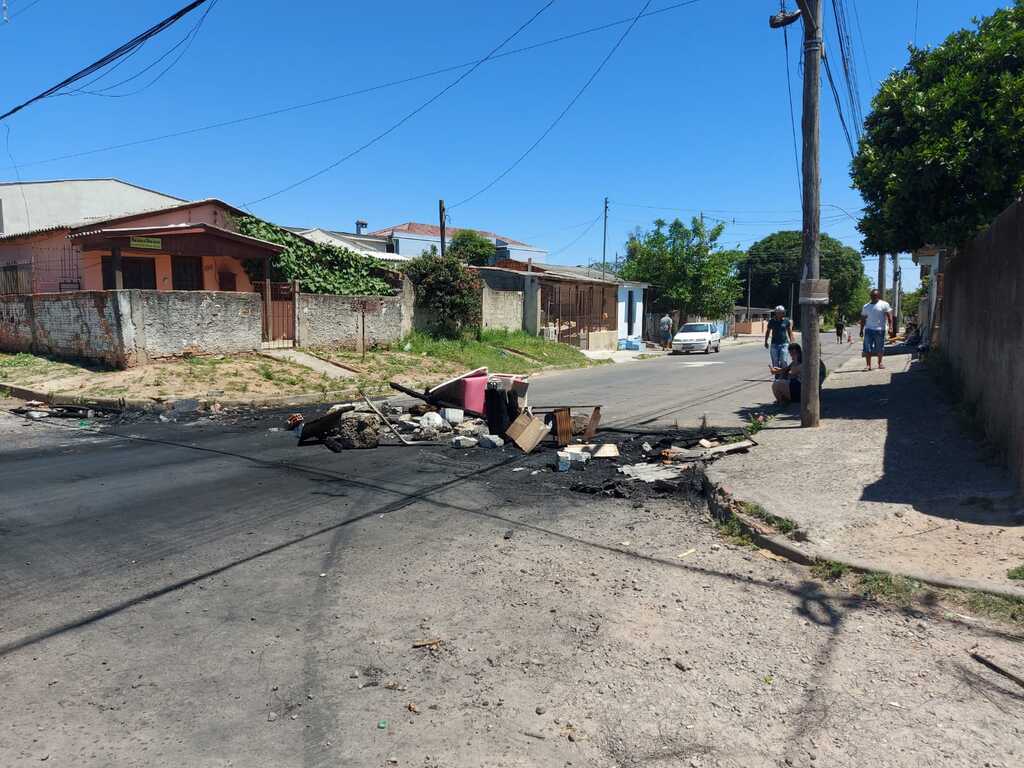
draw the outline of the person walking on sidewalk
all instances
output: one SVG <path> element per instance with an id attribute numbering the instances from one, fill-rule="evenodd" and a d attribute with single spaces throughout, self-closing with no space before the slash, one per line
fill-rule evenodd
<path id="1" fill-rule="evenodd" d="M 884 369 L 883 359 L 886 329 L 894 336 L 895 330 L 893 323 L 893 311 L 890 305 L 880 298 L 880 293 L 878 289 L 872 289 L 870 296 L 870 301 L 862 308 L 860 320 L 860 334 L 863 339 L 863 352 L 866 362 L 866 369 L 870 371 L 872 367 L 872 357 L 877 356 L 879 369 Z"/>
<path id="2" fill-rule="evenodd" d="M 835 325 L 836 334 L 837 338 L 837 343 L 842 344 L 845 339 L 844 334 L 845 326 L 845 322 L 842 316 L 838 316 Z"/>
<path id="3" fill-rule="evenodd" d="M 787 349 L 788 345 L 794 343 L 794 335 L 791 321 L 785 317 L 785 308 L 781 304 L 774 309 L 773 316 L 768 322 L 764 341 L 765 347 L 770 350 L 771 366 L 775 368 L 783 368 L 788 365 L 790 361 Z"/>
<path id="4" fill-rule="evenodd" d="M 673 320 L 670 314 L 666 311 L 659 321 L 659 330 L 663 349 L 670 350 L 671 346 Z"/>

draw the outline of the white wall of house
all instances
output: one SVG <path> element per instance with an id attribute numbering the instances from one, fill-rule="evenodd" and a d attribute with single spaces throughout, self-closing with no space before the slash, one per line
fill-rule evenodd
<path id="1" fill-rule="evenodd" d="M 619 286 L 617 296 L 618 336 L 619 340 L 642 340 L 643 332 L 644 300 L 644 290 L 641 285 L 625 283 Z M 629 310 L 632 305 L 632 314 Z"/>

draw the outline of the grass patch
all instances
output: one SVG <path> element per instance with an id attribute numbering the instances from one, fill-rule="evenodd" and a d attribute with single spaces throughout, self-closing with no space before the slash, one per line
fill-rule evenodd
<path id="1" fill-rule="evenodd" d="M 490 329 L 481 331 L 479 341 L 484 344 L 501 349 L 510 349 L 544 365 L 572 368 L 586 367 L 592 362 L 576 348 L 565 344 L 548 341 L 539 336 L 534 336 L 522 331 L 514 332 Z"/>
<path id="2" fill-rule="evenodd" d="M 740 502 L 740 507 L 745 514 L 755 517 L 770 525 L 781 533 L 791 538 L 797 538 L 798 526 L 795 522 L 789 519 L 771 514 L 760 505 L 752 502 Z"/>
<path id="3" fill-rule="evenodd" d="M 976 614 L 990 618 L 1019 625 L 1024 625 L 1024 599 L 1016 598 L 1009 598 L 981 592 L 963 592 L 964 603 L 968 609 Z"/>
<path id="4" fill-rule="evenodd" d="M 860 594 L 866 597 L 904 604 L 908 602 L 923 589 L 920 582 L 909 578 L 884 572 L 867 572 L 859 575 L 857 587 Z"/>
<path id="5" fill-rule="evenodd" d="M 845 564 L 828 560 L 817 560 L 811 567 L 811 573 L 820 580 L 831 581 L 837 581 L 844 577 L 849 571 L 849 568 Z"/>
<path id="6" fill-rule="evenodd" d="M 1013 568 L 1012 568 L 1007 571 L 1007 578 L 1014 580 L 1024 580 L 1024 564 L 1022 564 Z"/>
<path id="7" fill-rule="evenodd" d="M 747 530 L 737 518 L 731 516 L 724 520 L 716 520 L 716 527 L 719 534 L 729 542 L 740 546 L 744 546 L 753 548 L 755 545 Z"/>
<path id="8" fill-rule="evenodd" d="M 755 413 L 750 416 L 748 421 L 744 428 L 747 436 L 751 436 L 755 435 L 765 428 L 769 422 L 775 419 L 774 415 L 759 413 Z"/>

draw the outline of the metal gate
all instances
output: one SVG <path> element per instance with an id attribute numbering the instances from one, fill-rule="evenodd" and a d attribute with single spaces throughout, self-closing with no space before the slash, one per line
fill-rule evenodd
<path id="1" fill-rule="evenodd" d="M 295 291 L 292 283 L 270 283 L 270 299 L 268 307 L 263 281 L 253 281 L 253 287 L 263 298 L 264 307 L 263 318 L 263 339 L 265 347 L 272 346 L 291 347 L 295 339 Z"/>
<path id="2" fill-rule="evenodd" d="M 586 335 L 593 331 L 608 330 L 617 327 L 616 304 L 617 287 L 588 283 L 550 281 L 541 279 L 540 283 L 541 291 L 541 327 L 550 330 L 554 340 L 580 348 L 586 340 Z"/>

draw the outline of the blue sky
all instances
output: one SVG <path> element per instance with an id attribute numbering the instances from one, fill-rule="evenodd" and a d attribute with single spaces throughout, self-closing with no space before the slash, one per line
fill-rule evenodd
<path id="1" fill-rule="evenodd" d="M 114 176 L 185 198 L 220 197 L 239 206 L 273 193 L 337 160 L 372 138 L 456 79 L 463 69 L 234 126 L 53 162 L 36 161 L 192 128 L 364 88 L 481 58 L 544 5 L 544 0 L 508 2 L 364 2 L 219 0 L 178 63 L 143 92 L 119 98 L 82 94 L 49 98 L 9 118 L 4 179 L 33 179 Z M 706 213 L 729 221 L 722 243 L 743 247 L 778 228 L 799 228 L 799 203 L 787 99 L 783 35 L 766 24 L 776 0 L 700 0 L 640 21 L 587 91 L 534 152 L 488 192 L 450 211 L 452 225 L 488 229 L 547 248 L 558 263 L 585 263 L 601 257 L 600 214 L 603 196 L 610 197 L 608 256 L 622 250 L 628 233 L 656 217 Z M 566 105 L 626 28 L 622 25 L 486 63 L 375 145 L 305 185 L 251 206 L 254 213 L 282 224 L 351 229 L 356 218 L 368 219 L 372 230 L 408 220 L 434 222 L 440 196 L 452 205 L 486 185 L 526 150 Z M 11 21 L 0 29 L 5 78 L 4 109 L 42 91 L 184 5 L 184 0 L 114 1 L 10 0 Z M 880 78 L 906 62 L 909 41 L 925 46 L 1006 4 L 989 0 L 919 0 L 881 0 L 847 0 L 861 22 L 863 45 L 850 18 L 865 111 Z M 634 15 L 644 3 L 635 0 L 558 0 L 503 49 L 521 47 Z M 849 155 L 826 84 L 822 112 L 822 200 L 856 214 L 861 201 L 848 182 Z M 96 84 L 96 89 L 129 77 L 174 46 L 199 16 L 195 12 Z M 823 210 L 823 230 L 857 248 L 855 223 L 833 209 Z M 796 117 L 799 124 L 798 26 L 789 35 Z M 182 51 L 180 47 L 143 76 L 108 93 L 121 93 L 142 86 Z M 651 11 L 675 4 L 676 0 L 654 0 Z M 908 288 L 917 284 L 913 269 L 906 270 Z M 826 2 L 826 24 L 832 32 L 831 3 Z"/>

